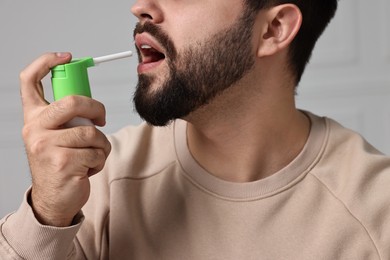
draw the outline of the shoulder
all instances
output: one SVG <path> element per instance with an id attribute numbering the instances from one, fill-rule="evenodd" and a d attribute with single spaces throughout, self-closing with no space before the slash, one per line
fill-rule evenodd
<path id="1" fill-rule="evenodd" d="M 390 258 L 390 249 L 388 245 L 390 237 L 390 158 L 380 152 L 363 138 L 360 134 L 344 127 L 332 119 L 326 119 L 327 137 L 324 143 L 323 152 L 321 158 L 311 172 L 317 179 L 335 198 L 338 202 L 343 204 L 353 218 L 359 221 L 373 241 L 384 260 Z"/>
<path id="2" fill-rule="evenodd" d="M 352 177 L 364 176 L 368 174 L 372 177 L 378 177 L 380 172 L 384 171 L 387 172 L 390 170 L 390 158 L 378 150 L 373 146 L 362 136 L 358 133 L 354 131 L 344 127 L 340 124 L 332 119 L 326 118 L 327 137 L 323 156 L 322 163 L 327 164 L 331 163 L 339 169 L 339 172 L 343 172 L 344 176 L 348 175 Z"/>
<path id="3" fill-rule="evenodd" d="M 166 127 L 156 127 L 143 123 L 138 126 L 129 126 L 122 129 L 112 135 L 108 136 L 112 149 L 105 166 L 105 171 L 108 171 L 112 178 L 144 178 L 157 173 L 176 160 L 174 141 L 174 123 Z"/>
<path id="4" fill-rule="evenodd" d="M 390 194 L 390 190 L 385 185 L 390 185 L 390 158 L 379 151 L 368 142 L 359 134 L 352 130 L 348 129 L 331 119 L 325 118 L 326 130 L 326 137 L 324 141 L 322 154 L 317 164 L 313 169 L 312 174 L 328 185 L 330 189 L 336 193 L 340 193 L 349 190 L 361 193 L 369 187 L 376 187 L 380 191 Z"/>

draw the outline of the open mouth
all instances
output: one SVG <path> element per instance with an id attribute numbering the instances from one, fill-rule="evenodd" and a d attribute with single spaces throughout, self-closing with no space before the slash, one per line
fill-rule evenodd
<path id="1" fill-rule="evenodd" d="M 165 54 L 157 50 L 151 46 L 147 44 L 141 44 L 139 47 L 140 51 L 142 55 L 142 61 L 145 65 L 145 63 L 149 63 L 158 62 L 164 59 L 165 59 Z"/>

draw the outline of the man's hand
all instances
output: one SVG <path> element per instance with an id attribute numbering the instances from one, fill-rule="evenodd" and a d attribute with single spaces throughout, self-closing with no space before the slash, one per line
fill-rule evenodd
<path id="1" fill-rule="evenodd" d="M 103 167 L 111 148 L 110 144 L 105 135 L 93 126 L 82 126 L 71 128 L 63 127 L 68 121 L 77 116 L 89 119 L 96 125 L 101 126 L 105 125 L 105 109 L 102 104 L 88 97 L 76 96 L 70 96 L 49 104 L 44 98 L 41 80 L 50 72 L 50 68 L 70 61 L 72 56 L 68 53 L 49 53 L 40 57 L 27 67 L 20 75 L 22 104 L 23 102 L 24 120 L 23 136 L 32 176 L 32 193 L 30 202 L 37 218 L 42 224 L 57 226 L 67 226 L 71 224 L 74 217 L 87 201 L 90 193 L 89 177 L 100 171 Z"/>

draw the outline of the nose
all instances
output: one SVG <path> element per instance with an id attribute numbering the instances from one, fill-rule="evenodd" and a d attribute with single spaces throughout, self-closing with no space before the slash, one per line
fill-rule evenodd
<path id="1" fill-rule="evenodd" d="M 131 11 L 139 20 L 140 22 L 144 22 L 147 21 L 155 23 L 155 24 L 160 23 L 163 21 L 163 14 L 161 9 L 157 2 L 159 2 L 156 0 L 137 0 L 135 4 L 132 6 Z"/>

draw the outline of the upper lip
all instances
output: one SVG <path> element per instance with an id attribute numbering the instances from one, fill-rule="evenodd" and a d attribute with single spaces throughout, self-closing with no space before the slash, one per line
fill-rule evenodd
<path id="1" fill-rule="evenodd" d="M 148 33 L 143 33 L 139 34 L 136 34 L 135 37 L 135 44 L 138 49 L 140 52 L 143 58 L 145 58 L 145 53 L 142 47 L 142 46 L 147 45 L 151 47 L 156 51 L 162 53 L 165 57 L 165 53 L 164 49 L 158 41 Z"/>

